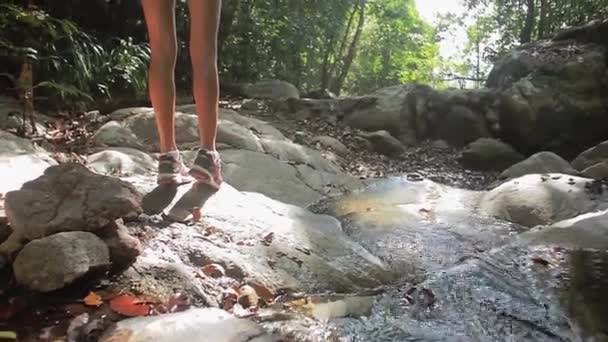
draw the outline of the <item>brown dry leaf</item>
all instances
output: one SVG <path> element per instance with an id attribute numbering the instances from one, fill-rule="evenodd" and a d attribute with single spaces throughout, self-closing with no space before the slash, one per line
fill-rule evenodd
<path id="1" fill-rule="evenodd" d="M 247 285 L 242 285 L 239 290 L 239 294 L 238 303 L 244 308 L 255 307 L 258 303 L 260 298 L 257 293 L 255 289 L 251 286 Z"/>
<path id="2" fill-rule="evenodd" d="M 230 288 L 225 290 L 222 292 L 222 308 L 227 311 L 230 311 L 238 301 L 238 292 L 233 289 L 234 288 Z"/>
<path id="3" fill-rule="evenodd" d="M 103 303 L 102 298 L 96 293 L 92 291 L 83 299 L 86 306 L 94 306 L 98 307 L 102 305 Z"/>
<path id="4" fill-rule="evenodd" d="M 130 295 L 123 294 L 113 298 L 110 302 L 110 308 L 114 311 L 122 315 L 131 317 L 142 316 L 146 316 L 150 314 L 151 306 L 147 303 L 138 298 L 134 297 Z"/>
<path id="5" fill-rule="evenodd" d="M 275 296 L 274 292 L 267 287 L 262 284 L 258 282 L 250 282 L 249 284 L 255 291 L 260 298 L 268 305 L 272 304 L 275 298 Z"/>
<path id="6" fill-rule="evenodd" d="M 225 270 L 221 265 L 215 264 L 208 264 L 202 268 L 202 272 L 207 276 L 213 278 L 219 278 L 224 276 L 225 274 Z"/>
<path id="7" fill-rule="evenodd" d="M 262 243 L 267 246 L 269 246 L 272 242 L 274 238 L 274 234 L 272 231 L 265 236 L 263 238 Z"/>

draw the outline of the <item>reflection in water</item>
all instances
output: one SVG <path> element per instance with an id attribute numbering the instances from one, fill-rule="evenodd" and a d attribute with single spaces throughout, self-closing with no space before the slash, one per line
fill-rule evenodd
<path id="1" fill-rule="evenodd" d="M 576 321 L 572 324 L 577 326 L 586 341 L 608 341 L 608 252 L 573 251 L 568 253 L 567 272 L 562 294 L 562 302 L 569 315 Z"/>

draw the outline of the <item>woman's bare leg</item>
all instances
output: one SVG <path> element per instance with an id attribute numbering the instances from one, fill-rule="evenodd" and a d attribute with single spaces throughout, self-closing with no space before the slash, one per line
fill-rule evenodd
<path id="1" fill-rule="evenodd" d="M 175 109 L 175 80 L 174 76 L 177 57 L 177 46 L 175 22 L 175 0 L 142 0 L 142 4 L 151 48 L 151 61 L 149 71 L 149 91 L 152 104 L 156 114 L 156 120 L 160 141 L 160 152 L 163 153 L 177 150 L 175 135 L 174 113 Z M 199 0 L 199 4 L 208 2 Z"/>
<path id="2" fill-rule="evenodd" d="M 217 62 L 217 37 L 219 28 L 221 4 L 221 0 L 189 0 L 190 28 L 190 51 L 193 73 L 193 91 L 198 116 L 201 148 L 210 151 L 215 151 L 218 115 L 219 91 L 219 82 Z"/>

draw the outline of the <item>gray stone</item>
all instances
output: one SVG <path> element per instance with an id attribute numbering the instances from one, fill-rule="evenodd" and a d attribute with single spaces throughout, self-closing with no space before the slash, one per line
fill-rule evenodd
<path id="1" fill-rule="evenodd" d="M 117 121 L 109 121 L 97 130 L 92 139 L 95 144 L 99 146 L 118 147 L 128 147 L 145 151 L 146 147 L 140 142 L 138 138 L 129 128 L 125 127 Z"/>
<path id="2" fill-rule="evenodd" d="M 608 160 L 604 161 L 590 166 L 582 171 L 581 174 L 585 177 L 587 177 L 600 180 L 608 179 Z"/>
<path id="3" fill-rule="evenodd" d="M 348 155 L 349 151 L 347 147 L 341 142 L 337 139 L 329 136 L 317 136 L 312 139 L 312 142 L 316 144 L 320 144 L 322 147 L 329 148 L 338 155 L 343 156 Z"/>
<path id="4" fill-rule="evenodd" d="M 94 231 L 99 229 L 119 218 L 137 216 L 142 212 L 141 204 L 142 196 L 133 186 L 121 180 L 93 173 L 84 166 L 77 164 L 62 164 L 47 168 L 42 176 L 34 180 L 25 183 L 21 189 L 7 193 L 5 201 L 6 211 L 15 235 L 23 239 L 33 240 L 59 232 L 72 231 Z M 0 246 L 0 252 L 10 252 Z"/>
<path id="5" fill-rule="evenodd" d="M 114 269 L 121 270 L 131 265 L 142 252 L 142 247 L 140 241 L 136 238 L 130 235 L 127 227 L 118 222 L 112 222 L 95 233 L 96 235 L 102 239 L 109 249 L 109 255 L 112 266 Z"/>
<path id="6" fill-rule="evenodd" d="M 300 97 L 298 89 L 293 85 L 287 82 L 278 80 L 267 80 L 263 81 L 260 81 L 256 83 L 247 85 L 244 90 L 247 97 L 257 99 L 267 99 L 280 100 L 290 98 L 298 98 Z"/>
<path id="7" fill-rule="evenodd" d="M 316 170 L 306 165 L 297 165 L 296 168 L 302 181 L 311 188 L 323 194 L 332 195 L 346 191 L 352 191 L 363 187 L 364 185 L 358 178 L 348 175 L 340 173 L 330 173 Z"/>
<path id="8" fill-rule="evenodd" d="M 240 319 L 223 310 L 216 308 L 199 308 L 176 313 L 166 314 L 155 316 L 132 318 L 120 321 L 103 334 L 99 340 L 101 342 L 128 341 L 150 341 L 167 342 L 200 341 L 263 342 L 278 342 L 279 340 L 266 333 L 259 325 L 248 319 Z"/>
<path id="9" fill-rule="evenodd" d="M 481 211 L 491 216 L 527 227 L 550 224 L 577 216 L 582 213 L 608 208 L 608 193 L 596 196 L 589 193 L 586 188 L 587 184 L 593 180 L 561 174 L 548 174 L 544 175 L 532 174 L 511 180 L 486 193 L 481 200 L 480 205 Z"/>
<path id="10" fill-rule="evenodd" d="M 220 121 L 217 133 L 217 142 L 222 143 L 237 149 L 242 149 L 259 152 L 263 151 L 258 138 L 251 130 L 226 119 Z"/>
<path id="11" fill-rule="evenodd" d="M 2 180 L 0 183 L 0 193 L 5 194 L 11 191 L 17 190 L 26 182 L 41 176 L 48 167 L 58 163 L 51 158 L 50 154 L 43 149 L 34 145 L 31 141 L 19 137 L 13 134 L 6 132 L 0 130 L 0 177 Z"/>
<path id="12" fill-rule="evenodd" d="M 29 242 L 18 254 L 13 264 L 14 273 L 18 282 L 30 289 L 42 292 L 48 292 L 63 288 L 84 276 L 93 273 L 101 274 L 108 269 L 110 262 L 108 248 L 98 237 L 93 234 L 85 232 L 63 232 Z"/>
<path id="13" fill-rule="evenodd" d="M 324 158 L 321 152 L 299 145 L 287 140 L 283 141 L 279 140 L 261 139 L 261 143 L 265 152 L 282 161 L 308 165 L 319 171 L 331 172 L 336 173 L 341 172 L 341 168 L 337 165 Z"/>
<path id="14" fill-rule="evenodd" d="M 223 174 L 226 181 L 241 191 L 257 192 L 286 203 L 294 204 L 303 206 L 313 202 L 320 198 L 321 194 L 312 189 L 299 179 L 295 168 L 285 162 L 280 161 L 268 155 L 262 153 L 243 150 L 226 150 L 222 152 L 223 165 Z"/>
<path id="15" fill-rule="evenodd" d="M 127 147 L 116 147 L 109 148 L 91 155 L 87 157 L 87 167 L 97 173 L 104 175 L 124 176 L 143 175 L 150 175 L 157 171 L 157 160 L 150 155 L 140 150 Z"/>
<path id="16" fill-rule="evenodd" d="M 368 139 L 376 152 L 387 156 L 394 157 L 398 157 L 405 153 L 406 149 L 404 145 L 400 141 L 395 138 L 387 131 L 375 131 L 377 132 L 365 133 L 360 134 L 365 138 Z"/>
<path id="17" fill-rule="evenodd" d="M 577 173 L 568 162 L 559 156 L 552 152 L 545 151 L 534 154 L 525 160 L 513 165 L 500 174 L 500 179 L 511 179 L 530 174 L 557 173 L 573 175 L 576 175 Z"/>
<path id="18" fill-rule="evenodd" d="M 127 118 L 136 115 L 142 114 L 149 113 L 154 111 L 154 109 L 150 107 L 128 107 L 130 108 L 125 108 L 119 109 L 114 111 L 107 116 L 109 116 L 111 120 L 120 121 L 122 121 Z"/>
<path id="19" fill-rule="evenodd" d="M 433 136 L 444 140 L 450 144 L 456 146 L 463 146 L 480 138 L 490 137 L 490 132 L 484 117 L 472 111 L 469 107 L 462 105 L 454 105 L 446 113 L 444 117 L 432 124 Z"/>
<path id="20" fill-rule="evenodd" d="M 572 161 L 572 165 L 576 170 L 582 171 L 598 163 L 608 160 L 608 140 L 601 143 L 584 151 L 576 158 Z"/>
<path id="21" fill-rule="evenodd" d="M 510 146 L 496 139 L 484 138 L 480 138 L 466 147 L 462 152 L 459 158 L 460 163 L 467 168 L 481 170 L 502 170 L 524 159 L 524 156 L 516 151 Z"/>

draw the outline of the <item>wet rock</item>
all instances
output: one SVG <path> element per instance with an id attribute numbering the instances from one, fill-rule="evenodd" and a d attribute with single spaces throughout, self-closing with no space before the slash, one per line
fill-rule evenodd
<path id="1" fill-rule="evenodd" d="M 33 290 L 44 292 L 48 292 L 62 288 L 87 274 L 103 272 L 109 267 L 110 263 L 108 248 L 98 237 L 93 234 L 85 232 L 63 232 L 29 242 L 17 256 L 13 264 L 14 273 L 18 282 Z"/>
<path id="2" fill-rule="evenodd" d="M 313 144 L 319 144 L 323 147 L 330 149 L 338 155 L 341 156 L 347 155 L 349 152 L 348 148 L 341 142 L 337 139 L 329 136 L 317 136 L 312 139 Z"/>
<path id="3" fill-rule="evenodd" d="M 514 179 L 529 174 L 556 173 L 576 175 L 577 173 L 568 162 L 553 152 L 548 152 L 546 151 L 537 153 L 518 163 L 513 165 L 500 174 L 499 178 L 504 179 Z"/>
<path id="4" fill-rule="evenodd" d="M 387 131 L 375 131 L 377 132 L 365 133 L 360 134 L 365 138 L 368 139 L 376 152 L 382 154 L 392 157 L 398 157 L 402 155 L 406 150 L 404 145 L 400 141 L 395 138 Z"/>
<path id="5" fill-rule="evenodd" d="M 35 145 L 30 141 L 19 137 L 13 134 L 0 130 L 0 177 L 2 180 L 0 183 L 0 193 L 4 194 L 10 191 L 17 190 L 26 182 L 41 176 L 47 167 L 58 164 L 45 150 Z"/>
<path id="6" fill-rule="evenodd" d="M 97 236 L 101 238 L 106 244 L 109 250 L 110 260 L 114 269 L 120 270 L 125 268 L 135 262 L 136 258 L 142 253 L 142 247 L 140 241 L 129 234 L 129 230 L 123 225 L 118 222 L 113 222 L 96 232 Z"/>
<path id="7" fill-rule="evenodd" d="M 204 228 L 196 225 L 175 224 L 156 232 L 154 238 L 149 241 L 134 267 L 139 270 L 139 264 L 147 260 L 156 265 L 159 259 L 177 265 L 187 265 L 185 274 L 196 274 L 205 264 L 220 264 L 226 271 L 226 276 L 240 281 L 259 282 L 275 293 L 282 288 L 297 291 L 347 291 L 360 288 L 375 287 L 393 280 L 395 275 L 386 268 L 385 264 L 347 236 L 337 220 L 329 216 L 313 214 L 307 210 L 279 202 L 257 193 L 241 193 L 226 183 L 218 193 L 209 199 L 205 205 L 203 215 Z M 208 297 L 221 298 L 221 287 L 203 291 L 209 293 Z M 197 280 L 188 280 L 186 284 L 196 284 Z"/>
<path id="8" fill-rule="evenodd" d="M 336 190 L 337 192 L 352 191 L 362 188 L 365 185 L 357 178 L 346 174 L 338 173 L 332 173 L 314 170 L 314 169 L 306 165 L 297 165 L 296 168 L 299 178 L 307 185 L 314 190 L 323 194 L 334 195 Z"/>
<path id="9" fill-rule="evenodd" d="M 16 234 L 23 238 L 31 240 L 50 235 L 57 232 L 74 231 L 94 231 L 99 229 L 119 218 L 139 215 L 142 211 L 141 206 L 142 196 L 133 186 L 121 180 L 96 174 L 79 164 L 63 164 L 47 168 L 42 176 L 24 184 L 20 190 L 7 193 L 5 203 L 7 215 Z"/>
<path id="10" fill-rule="evenodd" d="M 263 81 L 260 81 L 256 83 L 247 85 L 244 90 L 246 97 L 257 99 L 267 99 L 280 100 L 290 98 L 298 98 L 300 97 L 298 89 L 293 85 L 287 82 L 278 80 L 267 80 Z"/>
<path id="11" fill-rule="evenodd" d="M 91 155 L 87 157 L 87 167 L 97 173 L 104 175 L 124 176 L 145 175 L 150 175 L 157 171 L 157 161 L 150 155 L 140 150 L 126 147 L 109 148 Z"/>
<path id="12" fill-rule="evenodd" d="M 571 218 L 583 213 L 608 208 L 608 194 L 603 194 L 596 196 L 589 193 L 586 187 L 590 179 L 560 174 L 548 174 L 544 175 L 534 174 L 510 180 L 485 194 L 480 203 L 481 211 L 492 216 L 528 227 L 551 224 L 555 222 Z"/>
<path id="13" fill-rule="evenodd" d="M 576 158 L 572 161 L 572 165 L 576 170 L 582 171 L 597 164 L 608 160 L 608 140 L 601 143 L 584 151 Z"/>
<path id="14" fill-rule="evenodd" d="M 143 317 L 133 318 L 121 321 L 101 336 L 99 342 L 124 341 L 159 341 L 168 342 L 199 341 L 203 339 L 207 341 L 264 342 L 279 341 L 266 333 L 259 325 L 249 320 L 239 319 L 220 309 L 211 308 L 193 309 L 182 312 L 149 317 Z"/>
<path id="15" fill-rule="evenodd" d="M 460 163 L 467 168 L 479 170 L 502 170 L 524 159 L 524 156 L 516 151 L 510 146 L 498 140 L 489 138 L 481 138 L 470 144 L 463 150 L 459 160 Z"/>

